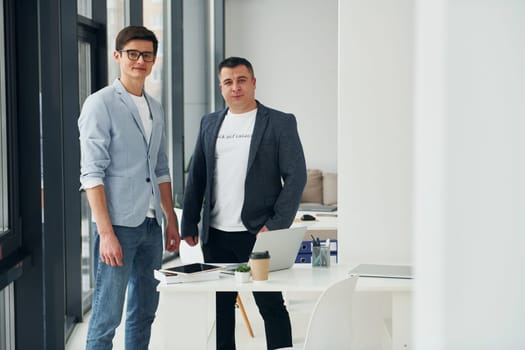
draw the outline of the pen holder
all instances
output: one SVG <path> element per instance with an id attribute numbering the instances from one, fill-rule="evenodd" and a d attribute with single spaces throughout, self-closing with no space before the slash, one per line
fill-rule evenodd
<path id="1" fill-rule="evenodd" d="M 319 246 L 313 246 L 312 249 L 312 253 L 311 262 L 313 267 L 329 267 L 330 265 L 330 247 L 328 246 L 323 245 Z"/>

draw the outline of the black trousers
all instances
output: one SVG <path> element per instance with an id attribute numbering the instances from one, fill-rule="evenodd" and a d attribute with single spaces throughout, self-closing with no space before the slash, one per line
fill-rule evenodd
<path id="1" fill-rule="evenodd" d="M 267 350 L 292 346 L 292 336 L 290 319 L 281 292 L 252 292 L 264 322 L 267 346 Z M 205 262 L 225 263 L 240 262 L 247 262 L 256 239 L 255 235 L 245 231 L 239 232 L 227 232 L 211 228 L 210 229 L 208 242 L 202 246 Z M 217 350 L 235 350 L 235 307 L 237 292 L 216 292 L 216 332 Z"/>

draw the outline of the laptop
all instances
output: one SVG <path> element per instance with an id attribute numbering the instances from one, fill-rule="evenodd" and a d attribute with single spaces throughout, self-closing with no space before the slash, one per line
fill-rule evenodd
<path id="1" fill-rule="evenodd" d="M 270 262 L 269 271 L 276 271 L 291 268 L 295 262 L 298 253 L 302 242 L 305 236 L 307 228 L 306 226 L 300 226 L 286 229 L 274 230 L 259 233 L 252 251 L 268 251 L 270 255 Z M 239 264 L 226 265 L 224 273 L 232 273 Z"/>
<path id="2" fill-rule="evenodd" d="M 270 257 L 270 264 L 269 271 L 276 271 L 290 268 L 294 264 L 302 242 L 305 236 L 307 228 L 306 226 L 300 226 L 286 229 L 276 230 L 263 232 L 259 234 L 252 251 L 269 251 Z"/>
<path id="3" fill-rule="evenodd" d="M 360 264 L 354 268 L 348 273 L 351 275 L 355 275 L 361 277 L 391 278 L 404 279 L 412 279 L 412 267 L 408 265 L 392 265 L 370 264 Z"/>

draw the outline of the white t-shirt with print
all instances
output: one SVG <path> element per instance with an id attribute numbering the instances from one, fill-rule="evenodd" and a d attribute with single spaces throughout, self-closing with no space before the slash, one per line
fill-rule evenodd
<path id="1" fill-rule="evenodd" d="M 244 200 L 244 190 L 250 146 L 256 118 L 257 109 L 240 114 L 227 113 L 219 131 L 216 143 L 215 156 L 214 190 L 212 208 L 210 219 L 210 225 L 217 229 L 230 232 L 247 230 L 241 219 L 241 212 Z"/>

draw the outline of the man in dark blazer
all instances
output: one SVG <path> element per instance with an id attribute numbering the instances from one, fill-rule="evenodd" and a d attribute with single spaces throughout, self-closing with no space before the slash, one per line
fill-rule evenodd
<path id="1" fill-rule="evenodd" d="M 245 58 L 229 57 L 219 64 L 220 89 L 227 105 L 227 109 L 206 115 L 202 119 L 186 185 L 180 235 L 191 246 L 198 244 L 200 238 L 205 262 L 226 263 L 247 261 L 258 234 L 271 230 L 287 228 L 291 225 L 297 211 L 306 181 L 306 168 L 304 154 L 297 130 L 295 116 L 265 107 L 255 99 L 256 81 L 252 65 Z M 268 349 L 292 346 L 291 324 L 281 292 L 254 292 L 254 297 L 265 323 L 266 339 Z M 236 292 L 218 292 L 216 300 L 217 349 L 235 350 L 235 310 Z M 202 225 L 199 236 L 199 226 L 202 211 Z"/>

